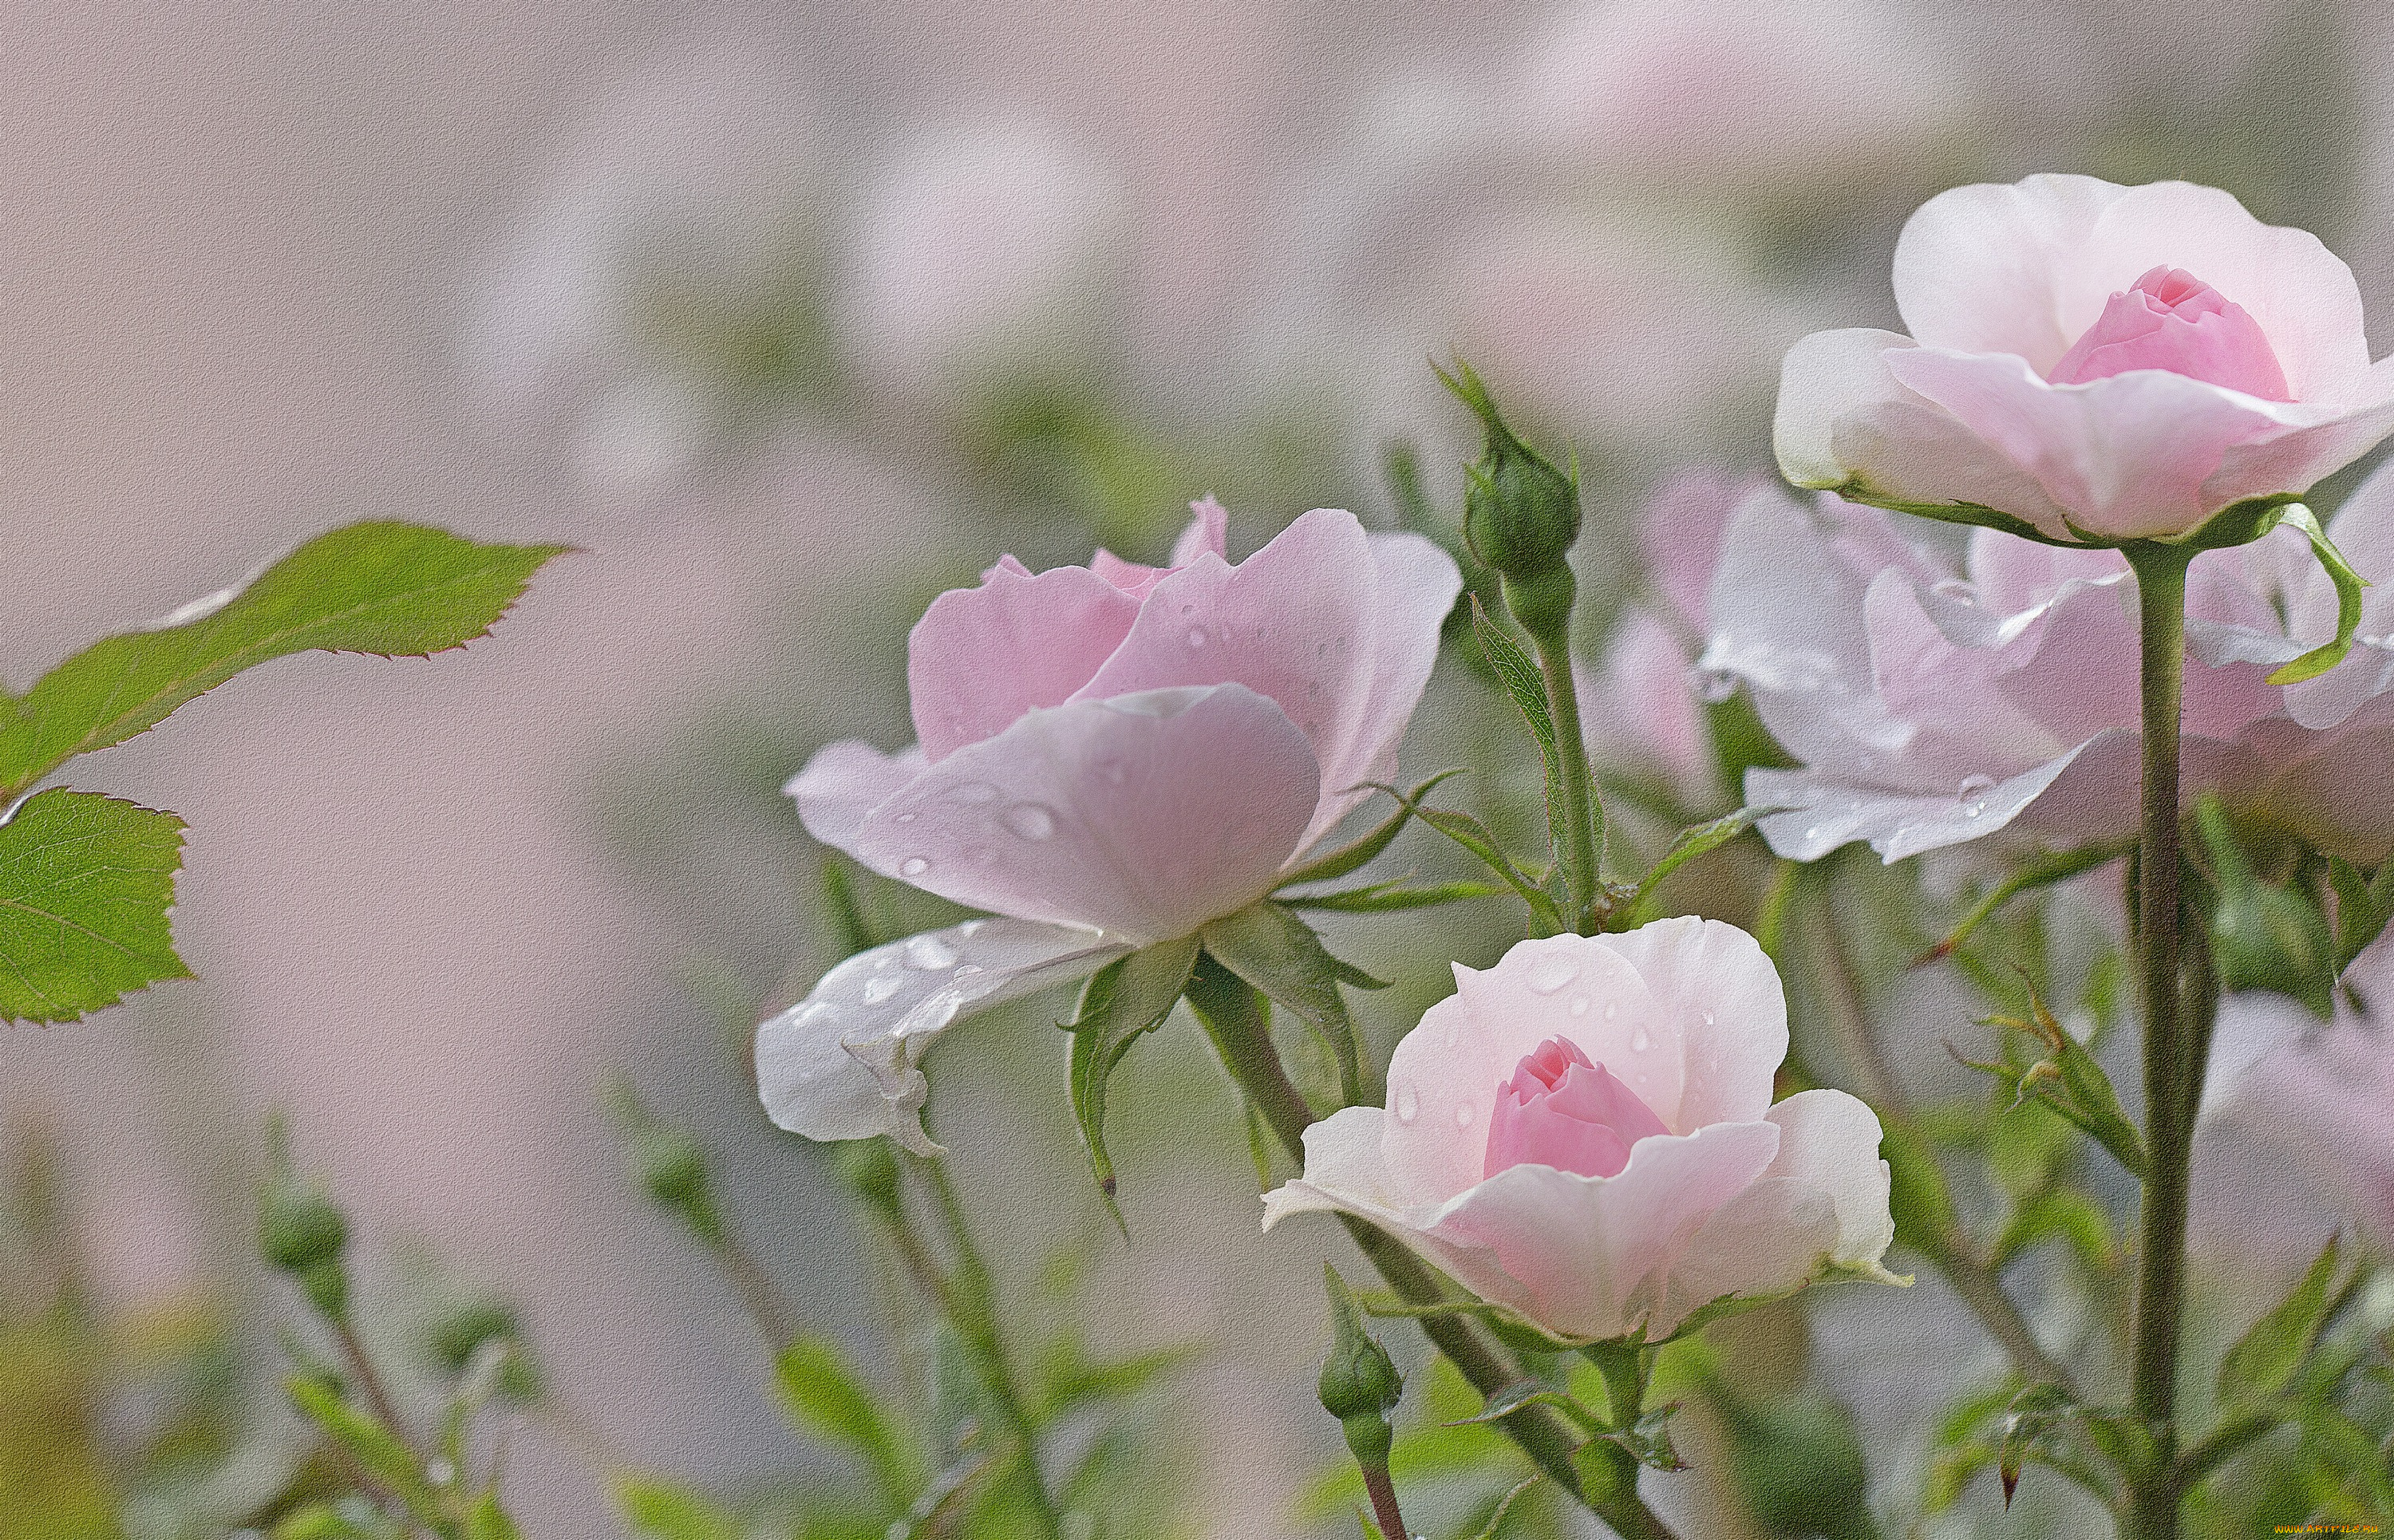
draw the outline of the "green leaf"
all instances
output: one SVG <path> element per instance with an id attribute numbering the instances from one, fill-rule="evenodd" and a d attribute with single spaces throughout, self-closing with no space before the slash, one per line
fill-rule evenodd
<path id="1" fill-rule="evenodd" d="M 2394 915 L 2394 861 L 2384 862 L 2369 875 L 2341 857 L 2329 858 L 2329 882 L 2336 899 L 2335 919 L 2336 972 L 2340 977 L 2361 953 L 2382 933 Z"/>
<path id="2" fill-rule="evenodd" d="M 286 1381 L 286 1390 L 294 1405 L 371 1480 L 401 1499 L 420 1517 L 433 1521 L 440 1517 L 438 1505 L 411 1451 L 398 1436 L 370 1414 L 348 1402 L 331 1385 L 309 1375 L 294 1375 Z"/>
<path id="3" fill-rule="evenodd" d="M 1163 1022 L 1186 988 L 1200 949 L 1197 938 L 1188 937 L 1160 943 L 1108 965 L 1087 982 L 1075 1020 L 1066 1027 L 1073 1035 L 1071 1069 L 1072 1099 L 1100 1190 L 1112 1208 L 1117 1180 L 1103 1139 L 1106 1089 L 1112 1073 L 1136 1039 Z"/>
<path id="4" fill-rule="evenodd" d="M 1313 882 L 1331 880 L 1348 875 L 1372 861 L 1390 845 L 1413 815 L 1413 805 L 1445 780 L 1462 772 L 1458 770 L 1450 770 L 1432 776 L 1416 786 L 1409 796 L 1399 796 L 1399 809 L 1352 843 L 1320 857 L 1286 875 L 1280 887 L 1283 888 Z"/>
<path id="5" fill-rule="evenodd" d="M 894 1504 L 903 1506 L 914 1482 L 902 1445 L 872 1393 L 857 1379 L 835 1347 L 822 1337 L 802 1335 L 783 1349 L 775 1361 L 775 1382 L 781 1403 L 796 1428 L 858 1451 L 871 1467 L 877 1483 Z"/>
<path id="6" fill-rule="evenodd" d="M 107 746 L 148 730 L 185 703 L 258 663 L 309 650 L 416 657 L 455 648 L 482 636 L 517 599 L 534 570 L 567 547 L 482 546 L 437 529 L 397 522 L 365 522 L 327 533 L 304 544 L 243 587 L 186 606 L 194 619 L 105 638 L 59 665 L 32 687 L 0 722 L 0 800 L 13 798 L 74 756 Z"/>
<path id="7" fill-rule="evenodd" d="M 1495 1540 L 1499 1530 L 1516 1501 L 1538 1483 L 1543 1478 L 1540 1473 L 1533 1473 L 1511 1488 L 1502 1496 L 1490 1515 L 1486 1522 L 1470 1540 Z"/>
<path id="8" fill-rule="evenodd" d="M 0 828 L 0 1018 L 46 1023 L 72 1021 L 162 980 L 192 977 L 174 949 L 168 923 L 184 824 L 177 816 L 94 794 L 51 789 L 27 799 Z"/>
<path id="9" fill-rule="evenodd" d="M 1496 845 L 1493 836 L 1476 819 L 1467 814 L 1424 807 L 1393 786 L 1374 783 L 1411 807 L 1415 817 L 1478 858 L 1508 885 L 1532 909 L 1534 935 L 1556 935 L 1565 928 L 1555 898 L 1508 859 Z"/>
<path id="10" fill-rule="evenodd" d="M 1562 761 L 1542 673 L 1521 647 L 1488 613 L 1477 594 L 1471 596 L 1471 615 L 1475 633 L 1493 672 L 1525 717 L 1543 760 L 1551 851 L 1559 854 L 1568 847 Z"/>
<path id="11" fill-rule="evenodd" d="M 1342 981 L 1371 988 L 1377 983 L 1332 957 L 1312 930 L 1284 906 L 1264 901 L 1208 925 L 1199 933 L 1205 951 L 1228 970 L 1301 1018 L 1327 1043 L 1338 1060 L 1342 1091 L 1348 1105 L 1362 1100 L 1360 1049 L 1338 987 Z"/>
<path id="12" fill-rule="evenodd" d="M 2124 1113 L 2107 1075 L 2094 1057 L 2065 1030 L 2032 989 L 2030 1019 L 1993 1018 L 1989 1023 L 2032 1035 L 2043 1045 L 2045 1055 L 2023 1071 L 2003 1062 L 1979 1062 L 1954 1056 L 1961 1063 L 1996 1076 L 2014 1089 L 2014 1110 L 2032 1099 L 2041 1101 L 2100 1143 L 2131 1174 L 2143 1178 L 2148 1159 L 2141 1137 Z"/>
<path id="13" fill-rule="evenodd" d="M 1508 890 L 1504 885 L 1465 880 L 1418 886 L 1397 880 L 1334 893 L 1283 896 L 1275 901 L 1291 910 L 1314 910 L 1341 913 L 1376 913 L 1399 911 L 1501 895 Z"/>
<path id="14" fill-rule="evenodd" d="M 2273 1395 L 2284 1387 L 2311 1349 L 2328 1319 L 2335 1297 L 2333 1286 L 2342 1260 L 2340 1234 L 2333 1234 L 2289 1295 L 2251 1325 L 2223 1358 L 2218 1373 L 2218 1389 L 2223 1402 L 2247 1401 Z"/>
<path id="15" fill-rule="evenodd" d="M 1588 1434 L 1604 1430 L 1604 1419 L 1566 1393 L 1534 1380 L 1525 1380 L 1507 1387 L 1500 1387 L 1479 1411 L 1468 1416 L 1448 1420 L 1443 1427 L 1465 1427 L 1497 1422 L 1529 1406 L 1546 1406 L 1556 1410 Z"/>
<path id="16" fill-rule="evenodd" d="M 1656 888 L 1678 867 L 1730 842 L 1751 828 L 1762 815 L 1758 809 L 1742 809 L 1720 819 L 1684 829 L 1632 890 L 1624 905 L 1618 912 L 1619 923 L 1611 928 L 1627 930 L 1650 920 Z"/>
<path id="17" fill-rule="evenodd" d="M 2369 586 L 2333 543 L 2309 508 L 2296 502 L 2279 508 L 2277 520 L 2298 529 L 2308 537 L 2314 556 L 2332 581 L 2338 598 L 2337 631 L 2332 640 L 2280 667 L 2267 678 L 2269 684 L 2282 686 L 2301 682 L 2327 673 L 2344 660 L 2355 638 L 2361 616 L 2361 589 Z"/>
<path id="18" fill-rule="evenodd" d="M 625 1476 L 614 1482 L 615 1504 L 636 1533 L 657 1540 L 745 1540 L 746 1529 L 737 1516 L 682 1483 L 647 1477 Z"/>
<path id="19" fill-rule="evenodd" d="M 519 1529 L 501 1507 L 494 1492 L 485 1492 L 469 1509 L 464 1529 L 464 1540 L 520 1540 Z"/>

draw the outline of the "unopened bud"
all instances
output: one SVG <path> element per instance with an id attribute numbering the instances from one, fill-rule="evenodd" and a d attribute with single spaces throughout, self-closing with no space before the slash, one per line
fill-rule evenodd
<path id="1" fill-rule="evenodd" d="M 1504 420 L 1482 381 L 1467 366 L 1458 364 L 1453 375 L 1440 374 L 1449 388 L 1479 415 L 1486 433 L 1482 458 L 1467 468 L 1465 538 L 1479 559 L 1512 583 L 1530 583 L 1566 569 L 1565 560 L 1581 530 L 1582 512 L 1575 475 L 1566 474 L 1519 439 Z"/>
<path id="2" fill-rule="evenodd" d="M 299 1277 L 328 1264 L 338 1266 L 349 1234 L 346 1217 L 324 1192 L 275 1182 L 260 1195 L 260 1246 L 269 1263 L 281 1270 Z"/>
<path id="3" fill-rule="evenodd" d="M 2211 921 L 2214 961 L 2223 991 L 2264 990 L 2290 995 L 2324 1020 L 2333 1014 L 2336 952 L 2333 928 L 2320 904 L 2307 893 L 2261 880 L 2252 869 L 2216 797 L 2207 797 L 2197 809 L 2197 824 L 2212 865 L 2217 893 Z"/>
<path id="4" fill-rule="evenodd" d="M 1385 1468 L 1393 1437 L 1387 1415 L 1400 1402 L 1402 1379 L 1383 1347 L 1364 1331 L 1355 1301 L 1335 1270 L 1325 1266 L 1325 1280 L 1332 1309 L 1335 1338 L 1318 1381 L 1319 1397 L 1325 1410 L 1339 1418 L 1349 1448 L 1360 1466 L 1368 1470 Z"/>
<path id="5" fill-rule="evenodd" d="M 703 1147 L 686 1128 L 657 1117 L 642 1103 L 628 1080 L 619 1075 L 611 1077 L 604 1091 L 605 1099 L 628 1133 L 635 1176 L 649 1200 L 685 1223 L 702 1242 L 713 1247 L 725 1238 L 722 1218 L 713 1195 L 711 1174 Z"/>

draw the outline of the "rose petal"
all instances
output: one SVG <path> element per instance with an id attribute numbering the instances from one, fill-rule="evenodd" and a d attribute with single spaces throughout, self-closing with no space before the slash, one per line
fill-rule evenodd
<path id="1" fill-rule="evenodd" d="M 1782 1136 L 1776 1125 L 1756 1123 L 1712 1125 L 1689 1135 L 1651 1137 L 1638 1142 L 1624 1169 L 1611 1178 L 1583 1178 L 1532 1164 L 1511 1167 L 1468 1190 L 1445 1207 L 1422 1232 L 1453 1248 L 1483 1248 L 1519 1290 L 1517 1308 L 1548 1328 L 1575 1336 L 1608 1338 L 1631 1331 L 1661 1300 L 1664 1272 L 1706 1217 L 1752 1184 L 1770 1164 Z"/>
<path id="2" fill-rule="evenodd" d="M 1661 1008 L 1677 1017 L 1682 1061 L 1682 1091 L 1671 1126 L 1683 1132 L 1717 1123 L 1750 1122 L 1763 1116 L 1769 1106 L 1775 1074 L 1788 1050 L 1786 998 L 1776 968 L 1751 934 L 1720 921 L 1684 916 L 1659 920 L 1601 940 L 1634 967 Z"/>
<path id="3" fill-rule="evenodd" d="M 822 747 L 783 785 L 783 793 L 796 800 L 802 823 L 815 839 L 853 855 L 859 832 L 869 810 L 910 783 L 926 767 L 920 748 L 912 747 L 889 756 L 859 740 L 845 740 Z"/>
<path id="4" fill-rule="evenodd" d="M 990 569 L 978 587 L 947 591 L 935 599 L 910 635 L 908 678 L 914 725 L 926 757 L 935 764 L 958 748 L 996 735 L 1031 709 L 1059 705 L 1079 691 L 1129 634 L 1139 609 L 1138 601 L 1090 569 L 1062 566 L 1033 576 L 1003 565 Z"/>
<path id="5" fill-rule="evenodd" d="M 2077 270 L 2081 251 L 2104 211 L 2128 190 L 2090 177 L 2046 174 L 2013 185 L 1979 184 L 1952 189 L 1926 202 L 1908 220 L 1899 240 L 1892 266 L 1892 288 L 1907 330 L 1923 346 L 1976 353 L 2003 353 L 2021 356 L 2042 377 L 2095 321 L 2111 291 L 2126 288 L 2142 268 L 2129 270 L 2083 315 L 2062 313 L 2060 274 Z"/>
<path id="6" fill-rule="evenodd" d="M 1774 446 L 1784 475 L 1799 486 L 1836 489 L 1854 482 L 1864 500 L 1916 505 L 1979 504 L 2020 517 L 2057 539 L 2069 537 L 2063 511 L 2035 480 L 1954 417 L 1901 383 L 1889 365 L 1915 349 L 1908 337 L 1877 330 L 1853 329 L 1811 334 L 1798 341 L 1784 357 L 1774 428 Z"/>
<path id="7" fill-rule="evenodd" d="M 1131 948 L 1090 931 L 998 916 L 914 937 L 849 957 L 825 974 L 804 1001 L 764 1022 L 756 1031 L 755 1062 L 760 1097 L 776 1125 L 824 1141 L 890 1134 L 918 1152 L 934 1152 L 918 1120 L 928 1085 L 918 1067 L 933 1038 L 961 1015 L 1093 973 Z"/>
<path id="8" fill-rule="evenodd" d="M 1304 738 L 1271 701 L 1236 685 L 1152 691 L 1033 710 L 996 736 L 956 750 L 865 815 L 852 851 L 874 869 L 979 909 L 1152 941 L 1184 935 L 1265 895 L 1296 849 L 1315 809 L 1320 775 Z"/>
<path id="9" fill-rule="evenodd" d="M 1433 1005 L 1391 1054 L 1388 1076 L 1389 1117 L 1383 1131 L 1391 1189 L 1408 1206 L 1441 1204 L 1481 1179 L 1497 1090 L 1547 1037 L 1565 1037 L 1593 1062 L 1604 1064 L 1669 1126 L 1677 1129 L 1681 1081 L 1679 1014 L 1658 1002 L 1632 964 L 1605 938 L 1565 936 L 1519 941 L 1486 971 L 1454 965 L 1458 993 Z"/>

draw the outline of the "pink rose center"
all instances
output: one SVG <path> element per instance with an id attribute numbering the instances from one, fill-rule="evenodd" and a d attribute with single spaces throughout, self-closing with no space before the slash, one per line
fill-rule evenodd
<path id="1" fill-rule="evenodd" d="M 1631 1148 L 1642 1138 L 1669 1132 L 1664 1124 L 1637 1094 L 1566 1038 L 1550 1038 L 1519 1062 L 1510 1080 L 1498 1086 L 1482 1174 L 1488 1178 L 1520 1164 L 1539 1164 L 1578 1175 L 1602 1178 L 1616 1175 L 1627 1165 Z"/>
<path id="2" fill-rule="evenodd" d="M 2183 270 L 2155 266 L 2126 291 L 2111 295 L 2101 315 L 2048 373 L 2048 381 L 2059 385 L 2082 384 L 2136 370 L 2164 370 L 2276 402 L 2293 400 L 2281 365 L 2261 326 L 2247 311 Z"/>

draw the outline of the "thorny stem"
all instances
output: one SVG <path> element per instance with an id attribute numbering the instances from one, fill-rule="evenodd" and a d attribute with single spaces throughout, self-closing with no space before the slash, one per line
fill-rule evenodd
<path id="1" fill-rule="evenodd" d="M 2075 1376 L 2038 1343 L 2017 1305 L 2004 1289 L 1997 1270 L 1980 1256 L 1972 1238 L 1951 1226 L 1919 1238 L 1922 1250 L 2029 1382 L 2059 1384 L 2075 1398 L 2080 1393 Z M 1826 984 L 1830 1022 L 1867 1100 L 1888 1122 L 1910 1125 L 1913 1112 L 1876 1039 L 1834 915 L 1824 906 L 1818 911 L 1821 965 L 1816 975 Z"/>
<path id="2" fill-rule="evenodd" d="M 1291 1157 L 1303 1161 L 1302 1133 L 1316 1118 L 1289 1079 L 1269 1037 L 1268 1007 L 1260 995 L 1207 958 L 1201 958 L 1189 998 L 1228 1071 Z M 1483 1397 L 1492 1397 L 1529 1377 L 1517 1357 L 1476 1324 L 1457 1315 L 1422 1318 L 1422 1331 Z M 1365 1220 L 1342 1213 L 1338 1218 L 1355 1243 L 1400 1298 L 1415 1305 L 1438 1304 L 1452 1297 L 1436 1274 L 1396 1238 Z M 1497 1424 L 1556 1484 L 1587 1503 L 1573 1455 L 1583 1441 L 1543 1408 L 1527 1406 Z M 1590 1507 L 1629 1540 L 1672 1540 L 1672 1533 L 1638 1496 L 1633 1482 L 1623 1494 Z"/>
<path id="3" fill-rule="evenodd" d="M 2192 553 L 2176 546 L 2144 546 L 2127 551 L 2138 583 L 2140 621 L 2142 796 L 2138 892 L 2138 956 L 2144 1020 L 2144 1071 L 2149 1165 L 2143 1189 L 2131 1402 L 2153 1431 L 2157 1450 L 2149 1469 L 2131 1473 L 2130 1533 L 2138 1540 L 2176 1540 L 2179 1533 L 2179 1481 L 2173 1425 L 2185 1256 L 2193 1111 L 2189 1091 L 2198 1055 L 2181 1019 L 2179 770 L 2186 581 Z"/>
<path id="4" fill-rule="evenodd" d="M 1017 1443 L 1025 1488 L 1045 1540 L 1064 1540 L 1062 1517 L 1040 1470 L 1035 1430 L 1019 1387 L 1005 1354 L 993 1308 L 991 1274 L 968 1231 L 961 1205 L 941 1161 L 930 1159 L 914 1161 L 931 1192 L 954 1257 L 954 1276 L 945 1279 L 917 1250 L 906 1259 L 911 1270 L 928 1272 L 934 1294 L 961 1335 L 1008 1436 Z"/>

